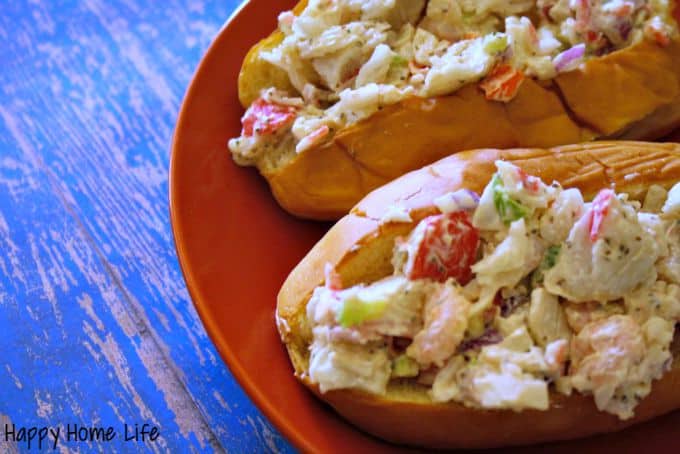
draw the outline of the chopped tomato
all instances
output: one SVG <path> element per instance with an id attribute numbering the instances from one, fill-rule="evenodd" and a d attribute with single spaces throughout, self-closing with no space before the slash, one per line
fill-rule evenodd
<path id="1" fill-rule="evenodd" d="M 605 189 L 600 191 L 593 201 L 590 210 L 590 238 L 593 243 L 597 240 L 602 228 L 602 224 L 606 216 L 608 215 L 612 200 L 615 196 L 615 192 L 610 189 Z"/>
<path id="2" fill-rule="evenodd" d="M 585 38 L 586 42 L 590 43 L 594 43 L 600 39 L 600 35 L 598 32 L 591 30 L 587 30 Z"/>
<path id="3" fill-rule="evenodd" d="M 530 192 L 535 193 L 539 191 L 540 185 L 540 179 L 536 177 L 529 175 L 521 169 L 518 168 L 518 172 L 522 183 L 524 187 Z"/>
<path id="4" fill-rule="evenodd" d="M 670 43 L 670 38 L 668 34 L 663 31 L 659 30 L 653 30 L 651 33 L 655 42 L 660 45 L 664 47 L 669 45 Z"/>
<path id="5" fill-rule="evenodd" d="M 523 73 L 509 65 L 505 64 L 501 64 L 496 66 L 486 78 L 480 83 L 480 87 L 484 92 L 487 100 L 504 102 L 508 102 L 515 97 L 524 79 Z"/>
<path id="6" fill-rule="evenodd" d="M 479 231 L 472 225 L 469 213 L 460 211 L 451 213 L 431 216 L 420 222 L 426 223 L 425 233 L 416 249 L 412 269 L 406 274 L 409 279 L 428 278 L 443 282 L 452 277 L 459 283 L 465 285 L 472 277 L 471 267 L 476 259 L 477 250 L 479 243 Z"/>
<path id="7" fill-rule="evenodd" d="M 325 286 L 330 290 L 342 290 L 342 284 L 340 275 L 335 270 L 330 263 L 326 263 L 324 270 L 325 280 Z"/>
<path id="8" fill-rule="evenodd" d="M 259 97 L 248 109 L 241 120 L 243 128 L 242 134 L 247 137 L 251 137 L 255 133 L 259 135 L 273 134 L 282 128 L 292 123 L 295 118 L 297 111 L 295 107 L 270 103 Z"/>

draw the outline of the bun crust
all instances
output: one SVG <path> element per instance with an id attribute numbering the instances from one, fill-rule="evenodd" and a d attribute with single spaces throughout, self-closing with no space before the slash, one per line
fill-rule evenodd
<path id="1" fill-rule="evenodd" d="M 676 40 L 665 47 L 644 40 L 638 44 L 586 62 L 577 69 L 543 82 L 526 79 L 515 98 L 507 104 L 487 100 L 474 83 L 448 96 L 426 99 L 413 97 L 387 107 L 372 116 L 338 132 L 332 140 L 315 146 L 275 167 L 261 161 L 257 166 L 269 183 L 275 197 L 283 208 L 298 216 L 315 219 L 337 220 L 370 191 L 407 172 L 436 161 L 456 151 L 485 147 L 503 148 L 516 147 L 547 147 L 600 139 L 654 140 L 680 126 L 680 41 Z M 245 108 L 258 96 L 261 89 L 273 86 L 290 91 L 292 87 L 284 71 L 259 58 L 260 52 L 273 48 L 281 42 L 283 35 L 278 30 L 251 49 L 243 64 L 239 80 L 239 97 Z M 307 4 L 303 0 L 293 11 L 299 14 Z M 680 20 L 676 0 L 675 16 Z"/>
<path id="2" fill-rule="evenodd" d="M 386 397 L 350 390 L 339 390 L 321 394 L 306 374 L 312 335 L 306 320 L 305 307 L 314 288 L 324 283 L 324 264 L 331 263 L 340 275 L 344 286 L 375 281 L 392 273 L 390 260 L 395 237 L 406 234 L 423 218 L 438 211 L 432 204 L 433 199 L 450 191 L 466 188 L 481 192 L 495 170 L 494 160 L 503 159 L 546 181 L 558 181 L 565 187 L 579 187 L 587 200 L 603 187 L 612 187 L 635 198 L 642 198 L 650 185 L 657 184 L 668 188 L 680 180 L 680 144 L 666 143 L 623 142 L 598 142 L 545 149 L 482 150 L 458 153 L 419 170 L 414 171 L 369 194 L 332 228 L 289 275 L 277 298 L 277 322 L 279 331 L 293 363 L 296 376 L 319 397 L 330 404 L 345 418 L 363 430 L 393 442 L 436 448 L 473 448 L 515 445 L 569 439 L 618 430 L 680 407 L 680 366 L 676 366 L 661 379 L 653 382 L 653 391 L 637 406 L 635 418 L 623 421 L 612 415 L 598 411 L 591 396 L 551 394 L 551 408 L 546 411 L 525 410 L 521 412 L 472 409 L 455 403 L 437 404 L 431 402 L 424 388 L 408 381 L 390 383 Z M 380 223 L 390 204 L 403 206 L 413 219 L 411 223 Z M 673 344 L 674 357 L 680 355 L 680 345 Z"/>

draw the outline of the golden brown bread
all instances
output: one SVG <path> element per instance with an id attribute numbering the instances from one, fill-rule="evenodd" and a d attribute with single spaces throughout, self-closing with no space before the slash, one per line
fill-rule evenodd
<path id="1" fill-rule="evenodd" d="M 543 413 L 535 410 L 519 412 L 470 409 L 455 403 L 433 404 L 423 388 L 408 382 L 390 385 L 387 397 L 382 397 L 350 390 L 332 391 L 322 395 L 306 376 L 311 333 L 306 321 L 305 307 L 313 289 L 324 282 L 323 270 L 326 263 L 332 264 L 340 275 L 344 286 L 377 280 L 393 272 L 390 260 L 395 237 L 408 233 L 420 219 L 437 211 L 432 202 L 435 197 L 460 188 L 466 188 L 481 192 L 495 170 L 494 159 L 507 160 L 547 182 L 557 180 L 567 187 L 579 187 L 589 199 L 601 188 L 614 186 L 617 191 L 628 192 L 633 198 L 641 198 L 652 183 L 668 187 L 680 180 L 680 144 L 632 142 L 597 142 L 547 149 L 482 150 L 460 153 L 408 174 L 369 194 L 331 229 L 289 275 L 278 296 L 277 315 L 279 331 L 293 363 L 296 375 L 307 386 L 351 422 L 366 431 L 390 441 L 439 448 L 504 446 L 574 438 L 616 430 L 670 411 L 680 407 L 680 366 L 676 366 L 660 380 L 654 382 L 652 393 L 637 406 L 635 419 L 621 421 L 615 416 L 597 410 L 591 396 L 573 396 L 551 395 L 551 408 Z M 380 220 L 392 203 L 404 206 L 413 219 L 413 223 L 393 223 L 381 224 Z M 674 355 L 680 355 L 680 349 L 674 345 Z"/>
<path id="2" fill-rule="evenodd" d="M 267 37 L 263 39 L 252 47 L 244 59 L 238 79 L 238 90 L 239 100 L 243 107 L 247 108 L 254 100 L 260 96 L 260 90 L 273 86 L 286 91 L 293 92 L 295 91 L 287 76 L 286 72 L 259 57 L 260 53 L 274 48 L 283 40 L 284 36 L 281 31 L 276 30 Z M 292 10 L 295 15 L 299 15 L 307 5 L 307 0 L 301 0 Z"/>
<path id="3" fill-rule="evenodd" d="M 386 108 L 371 117 L 338 132 L 331 141 L 314 146 L 298 156 L 293 152 L 281 163 L 272 164 L 264 159 L 256 165 L 269 183 L 276 199 L 288 211 L 299 216 L 316 219 L 338 219 L 367 193 L 408 171 L 422 167 L 456 151 L 485 147 L 546 147 L 606 138 L 654 140 L 680 126 L 680 42 L 676 41 L 665 47 L 646 41 L 602 57 L 590 60 L 579 68 L 546 82 L 525 81 L 516 98 L 507 104 L 488 101 L 474 83 L 449 96 L 428 99 L 412 98 Z M 258 96 L 261 89 L 273 86 L 287 90 L 293 90 L 285 72 L 259 58 L 259 53 L 279 44 L 284 35 L 277 31 L 250 50 L 239 76 L 239 97 L 245 108 Z M 307 4 L 303 0 L 294 10 L 298 14 Z"/>

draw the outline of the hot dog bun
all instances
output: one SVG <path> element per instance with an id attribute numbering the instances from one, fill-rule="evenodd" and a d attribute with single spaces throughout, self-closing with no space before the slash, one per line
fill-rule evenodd
<path id="1" fill-rule="evenodd" d="M 473 409 L 455 403 L 433 404 L 424 388 L 411 381 L 391 382 L 385 397 L 349 390 L 336 390 L 322 394 L 307 376 L 311 335 L 305 309 L 313 289 L 324 283 L 324 265 L 329 262 L 340 275 L 345 288 L 361 282 L 372 282 L 392 273 L 391 256 L 395 238 L 408 233 L 420 219 L 437 212 L 432 199 L 463 187 L 480 192 L 494 173 L 494 161 L 500 159 L 508 161 L 547 182 L 555 180 L 567 187 L 579 187 L 587 200 L 605 186 L 641 199 L 651 184 L 669 187 L 680 180 L 680 145 L 636 142 L 598 142 L 547 149 L 483 150 L 459 153 L 407 174 L 368 195 L 329 231 L 290 274 L 278 295 L 277 314 L 278 329 L 292 361 L 296 377 L 354 425 L 374 435 L 393 442 L 435 448 L 477 448 L 525 444 L 568 439 L 617 430 L 671 411 L 680 407 L 680 367 L 676 361 L 672 370 L 653 382 L 653 391 L 635 409 L 635 418 L 623 421 L 610 414 L 598 411 L 591 396 L 550 394 L 551 405 L 548 411 L 525 410 L 521 412 Z M 414 221 L 410 223 L 380 223 L 381 219 L 391 204 L 403 205 Z M 674 356 L 680 355 L 677 335 L 673 349 Z"/>
<path id="2" fill-rule="evenodd" d="M 586 62 L 577 69 L 543 82 L 526 79 L 515 98 L 508 103 L 488 101 L 476 84 L 467 85 L 452 95 L 426 99 L 413 97 L 387 107 L 365 119 L 337 132 L 332 139 L 313 146 L 298 155 L 292 148 L 276 159 L 261 159 L 255 164 L 270 184 L 273 194 L 284 209 L 298 216 L 316 219 L 338 219 L 368 192 L 407 172 L 438 160 L 455 151 L 485 147 L 548 147 L 599 139 L 654 140 L 680 126 L 680 42 L 676 39 L 665 47 L 646 40 L 632 46 Z M 283 35 L 277 31 L 254 47 L 245 59 L 239 78 L 239 97 L 244 107 L 248 107 L 264 88 L 275 87 L 294 93 L 285 72 L 259 57 L 262 52 L 272 49 L 281 42 Z M 307 4 L 302 1 L 294 10 L 298 14 Z M 674 17 L 680 16 L 676 7 Z"/>

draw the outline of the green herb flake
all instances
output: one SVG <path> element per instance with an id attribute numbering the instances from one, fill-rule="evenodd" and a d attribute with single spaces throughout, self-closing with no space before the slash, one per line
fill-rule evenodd
<path id="1" fill-rule="evenodd" d="M 553 245 L 548 248 L 545 253 L 540 264 L 536 270 L 532 273 L 531 278 L 531 283 L 532 287 L 536 287 L 544 282 L 544 272 L 551 268 L 555 266 L 561 249 L 561 245 Z"/>

